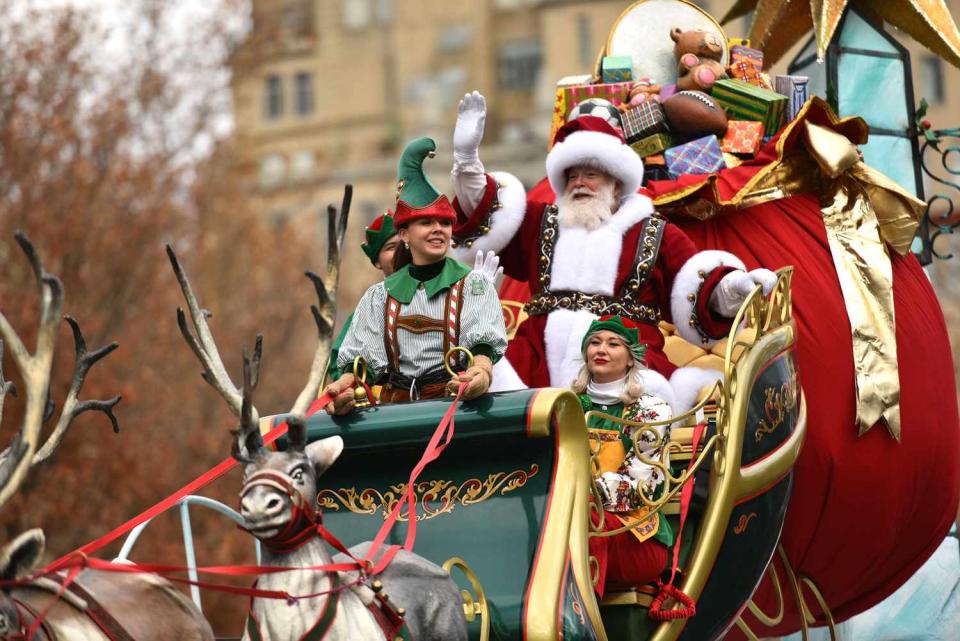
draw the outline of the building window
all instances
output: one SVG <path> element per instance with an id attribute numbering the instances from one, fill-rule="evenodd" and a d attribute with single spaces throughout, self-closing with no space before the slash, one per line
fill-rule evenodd
<path id="1" fill-rule="evenodd" d="M 529 90 L 534 88 L 542 60 L 542 52 L 540 43 L 535 40 L 525 40 L 505 44 L 501 49 L 499 57 L 499 77 L 502 88 L 510 90 Z"/>
<path id="2" fill-rule="evenodd" d="M 945 91 L 943 65 L 942 59 L 936 56 L 930 55 L 924 55 L 921 60 L 920 73 L 920 87 L 924 97 L 926 97 L 931 104 L 942 104 L 945 100 Z"/>
<path id="3" fill-rule="evenodd" d="M 314 9 L 312 0 L 286 0 L 281 10 L 281 24 L 284 31 L 292 35 L 304 37 L 313 35 L 314 31 Z"/>
<path id="4" fill-rule="evenodd" d="M 298 115 L 303 116 L 311 115 L 314 106 L 313 91 L 312 72 L 301 72 L 296 74 L 295 78 L 296 100 L 296 110 Z"/>
<path id="5" fill-rule="evenodd" d="M 281 118 L 283 111 L 283 105 L 282 84 L 280 76 L 276 75 L 266 77 L 264 89 L 264 113 L 266 118 L 270 120 L 275 120 Z"/>
<path id="6" fill-rule="evenodd" d="M 589 16 L 580 14 L 577 18 L 578 44 L 580 63 L 584 65 L 591 65 L 594 61 L 595 52 L 593 51 L 591 33 L 591 21 Z"/>
<path id="7" fill-rule="evenodd" d="M 260 165 L 260 181 L 262 186 L 267 187 L 272 187 L 278 185 L 283 181 L 286 170 L 286 164 L 284 158 L 278 154 L 270 154 L 263 158 Z"/>

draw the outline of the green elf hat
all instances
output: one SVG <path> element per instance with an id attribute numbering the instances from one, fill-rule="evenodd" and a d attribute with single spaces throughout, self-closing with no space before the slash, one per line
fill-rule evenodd
<path id="1" fill-rule="evenodd" d="M 646 351 L 646 345 L 639 342 L 639 330 L 630 320 L 625 321 L 620 315 L 604 316 L 592 322 L 584 336 L 581 346 L 581 352 L 585 353 L 588 341 L 593 334 L 605 330 L 615 333 L 623 338 L 635 360 L 642 361 Z"/>
<path id="2" fill-rule="evenodd" d="M 423 162 L 428 156 L 433 157 L 436 146 L 435 140 L 425 137 L 416 139 L 407 144 L 401 156 L 398 168 L 397 206 L 393 221 L 395 228 L 400 228 L 419 218 L 434 218 L 456 222 L 456 213 L 448 199 L 431 184 L 423 170 Z"/>
<path id="3" fill-rule="evenodd" d="M 366 242 L 361 244 L 361 248 L 375 267 L 381 250 L 383 246 L 396 232 L 394 225 L 393 213 L 391 210 L 387 210 L 373 221 L 365 230 Z"/>

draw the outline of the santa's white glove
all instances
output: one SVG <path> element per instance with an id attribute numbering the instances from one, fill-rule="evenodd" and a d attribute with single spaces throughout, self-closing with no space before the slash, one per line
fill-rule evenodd
<path id="1" fill-rule="evenodd" d="M 728 318 L 734 317 L 748 296 L 757 285 L 761 285 L 763 295 L 768 295 L 777 281 L 777 277 L 772 271 L 765 269 L 757 269 L 750 272 L 738 270 L 729 273 L 721 279 L 711 296 L 709 303 L 710 308 L 721 316 Z"/>
<path id="2" fill-rule="evenodd" d="M 477 91 L 474 91 L 465 95 L 458 105 L 458 114 L 453 138 L 454 160 L 454 167 L 471 164 L 479 161 L 479 147 L 483 137 L 486 113 L 486 104 L 484 96 Z"/>
<path id="3" fill-rule="evenodd" d="M 499 256 L 493 251 L 488 251 L 484 257 L 484 251 L 480 250 L 477 253 L 473 270 L 483 275 L 492 285 L 497 286 L 498 280 L 502 275 L 504 270 L 499 265 Z"/>

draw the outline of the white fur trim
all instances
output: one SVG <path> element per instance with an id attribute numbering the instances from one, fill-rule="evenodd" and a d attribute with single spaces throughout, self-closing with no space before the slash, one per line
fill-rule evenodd
<path id="1" fill-rule="evenodd" d="M 675 276 L 671 294 L 671 308 L 672 318 L 678 332 L 685 340 L 696 345 L 712 346 L 719 341 L 711 340 L 704 343 L 699 333 L 689 325 L 694 309 L 694 303 L 687 299 L 690 294 L 696 295 L 702 282 L 699 272 L 707 274 L 719 267 L 728 266 L 743 270 L 746 266 L 734 255 L 725 251 L 715 250 L 708 250 L 696 253 L 688 260 L 684 264 Z"/>
<path id="2" fill-rule="evenodd" d="M 677 401 L 674 389 L 665 377 L 658 372 L 650 369 L 642 369 L 637 371 L 637 377 L 643 389 L 644 393 L 661 398 L 670 405 L 674 415 L 678 414 L 678 408 Z"/>
<path id="3" fill-rule="evenodd" d="M 696 367 L 683 367 L 676 370 L 670 377 L 670 384 L 674 392 L 677 404 L 675 408 L 677 415 L 685 413 L 695 404 L 697 397 L 702 389 L 723 378 L 723 372 Z"/>
<path id="4" fill-rule="evenodd" d="M 463 245 L 451 249 L 450 255 L 456 259 L 472 265 L 477 252 L 491 250 L 499 253 L 511 240 L 520 228 L 526 212 L 526 192 L 521 182 L 511 174 L 504 172 L 489 172 L 495 181 L 502 186 L 497 196 L 502 207 L 492 213 L 489 232 L 473 241 L 470 248 Z"/>
<path id="5" fill-rule="evenodd" d="M 494 365 L 492 375 L 492 381 L 489 390 L 491 392 L 509 391 L 527 389 L 527 386 L 505 356 Z"/>
<path id="6" fill-rule="evenodd" d="M 549 313 L 544 332 L 544 339 L 551 386 L 568 388 L 576 377 L 583 363 L 581 348 L 583 338 L 596 316 L 586 311 L 580 310 L 576 311 L 561 309 Z"/>
<path id="7" fill-rule="evenodd" d="M 578 291 L 590 294 L 613 295 L 625 232 L 652 214 L 653 206 L 649 198 L 640 194 L 632 194 L 623 200 L 615 214 L 596 230 L 591 230 L 581 227 L 560 227 L 554 253 L 554 259 L 551 268 L 551 289 L 555 291 Z"/>
<path id="8" fill-rule="evenodd" d="M 576 131 L 568 136 L 561 142 L 553 146 L 546 158 L 546 170 L 550 184 L 556 194 L 562 194 L 566 184 L 566 170 L 579 165 L 588 164 L 598 165 L 621 182 L 623 194 L 631 194 L 637 191 L 643 183 L 644 168 L 643 161 L 631 148 L 612 135 L 591 131 Z"/>

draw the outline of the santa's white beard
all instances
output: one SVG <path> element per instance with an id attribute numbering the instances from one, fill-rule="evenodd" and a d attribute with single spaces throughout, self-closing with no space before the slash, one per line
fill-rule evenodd
<path id="1" fill-rule="evenodd" d="M 606 184 L 594 191 L 581 187 L 562 195 L 557 203 L 560 227 L 569 228 L 581 227 L 592 231 L 597 229 L 613 215 L 616 202 L 614 194 L 615 188 L 614 184 Z M 579 194 L 589 194 L 591 198 L 574 198 Z"/>

